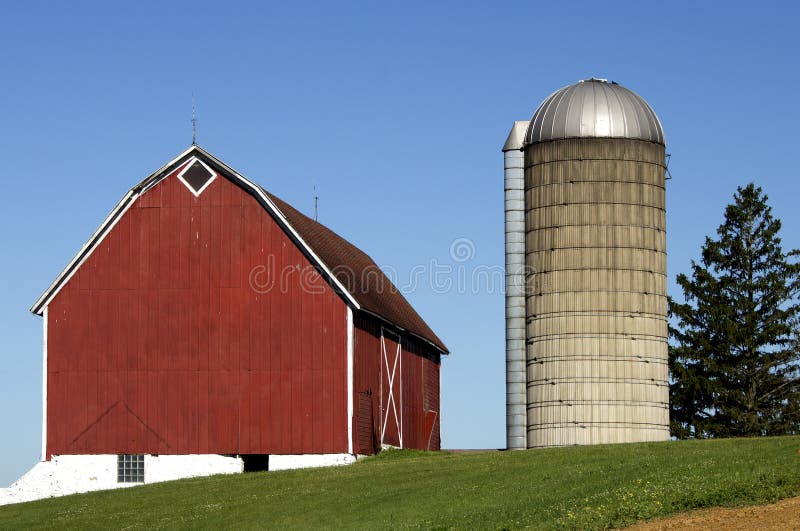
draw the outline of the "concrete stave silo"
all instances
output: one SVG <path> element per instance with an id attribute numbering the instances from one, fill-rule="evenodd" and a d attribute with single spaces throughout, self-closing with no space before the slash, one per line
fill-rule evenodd
<path id="1" fill-rule="evenodd" d="M 669 438 L 666 301 L 665 172 L 664 136 L 656 115 L 638 95 L 618 85 L 591 78 L 555 92 L 536 111 L 521 142 L 507 142 L 504 151 L 524 154 L 525 270 L 526 447 L 664 440 Z M 522 355 L 507 341 L 507 360 Z"/>

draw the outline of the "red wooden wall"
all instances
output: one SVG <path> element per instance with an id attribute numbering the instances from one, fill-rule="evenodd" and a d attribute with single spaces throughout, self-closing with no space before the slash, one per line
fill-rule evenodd
<path id="1" fill-rule="evenodd" d="M 219 175 L 197 199 L 175 176 L 178 169 L 134 204 L 48 306 L 48 357 L 47 454 L 145 453 L 168 454 L 264 454 L 339 453 L 347 451 L 346 304 L 313 269 L 309 261 L 257 201 L 234 183 Z M 275 285 L 265 290 L 267 275 L 262 266 L 274 271 Z M 252 289 L 250 280 L 254 272 L 261 289 Z"/>
<path id="2" fill-rule="evenodd" d="M 440 426 L 439 381 L 440 355 L 436 350 L 415 337 L 406 335 L 400 336 L 388 329 L 384 329 L 377 320 L 367 315 L 356 313 L 354 320 L 355 335 L 354 346 L 354 382 L 355 404 L 363 406 L 355 408 L 354 430 L 358 454 L 370 454 L 381 445 L 381 434 L 383 430 L 383 443 L 401 447 L 400 435 L 392 407 L 396 406 L 402 432 L 402 447 L 407 448 L 439 450 L 440 446 Z M 364 433 L 368 423 L 364 422 L 366 397 L 371 401 L 372 410 L 371 438 Z M 398 341 L 402 347 L 394 377 L 393 386 L 389 387 L 389 375 L 393 370 Z M 394 406 L 389 404 L 389 392 L 393 390 Z M 373 445 L 364 444 L 370 438 Z"/>

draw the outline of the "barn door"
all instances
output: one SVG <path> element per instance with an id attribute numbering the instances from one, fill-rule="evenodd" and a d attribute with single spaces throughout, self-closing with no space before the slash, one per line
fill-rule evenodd
<path id="1" fill-rule="evenodd" d="M 371 455 L 375 453 L 375 442 L 373 416 L 373 409 L 372 390 L 358 393 L 358 409 L 357 432 L 358 452 L 363 455 Z"/>
<path id="2" fill-rule="evenodd" d="M 402 345 L 401 338 L 389 330 L 381 328 L 381 387 L 380 391 L 381 403 L 380 411 L 381 415 L 380 422 L 381 422 L 380 438 L 381 445 L 389 445 L 403 448 L 402 395 Z"/>
<path id="3" fill-rule="evenodd" d="M 440 408 L 439 361 L 438 357 L 429 358 L 422 359 L 423 368 L 422 372 L 423 382 L 424 438 L 428 450 L 439 450 L 441 445 L 439 428 L 440 424 L 439 412 Z"/>
<path id="4" fill-rule="evenodd" d="M 437 440 L 434 440 L 436 424 L 438 419 L 438 412 L 434 411 L 426 410 L 424 417 L 424 433 L 426 436 L 426 450 L 438 450 L 437 446 Z"/>

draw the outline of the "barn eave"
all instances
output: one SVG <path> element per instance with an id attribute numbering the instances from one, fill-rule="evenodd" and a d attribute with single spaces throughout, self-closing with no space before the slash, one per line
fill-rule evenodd
<path id="1" fill-rule="evenodd" d="M 442 355 L 448 355 L 450 354 L 449 350 L 438 345 L 429 339 L 421 335 L 402 327 L 376 312 L 371 311 L 365 308 L 361 308 L 361 312 L 374 318 L 394 329 L 400 333 L 409 335 L 419 340 L 432 347 Z"/>

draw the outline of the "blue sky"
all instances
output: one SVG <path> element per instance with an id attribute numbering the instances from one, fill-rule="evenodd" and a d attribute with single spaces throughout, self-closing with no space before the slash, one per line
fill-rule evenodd
<path id="1" fill-rule="evenodd" d="M 589 76 L 611 78 L 644 96 L 664 125 L 673 179 L 668 184 L 668 266 L 671 279 L 697 257 L 704 237 L 716 229 L 737 185 L 753 180 L 764 188 L 782 223 L 785 248 L 800 247 L 797 169 L 799 12 L 793 3 L 688 3 L 508 2 L 218 3 L 4 2 L 0 38 L 0 152 L 4 165 L 0 198 L 1 290 L 0 301 L 0 486 L 9 484 L 39 460 L 41 433 L 41 321 L 27 310 L 128 188 L 186 148 L 191 140 L 191 96 L 195 94 L 198 112 L 198 143 L 244 174 L 307 213 L 313 212 L 313 186 L 320 194 L 320 220 L 367 251 L 381 265 L 396 271 L 402 285 L 417 266 L 449 266 L 453 288 L 444 290 L 424 281 L 406 295 L 453 351 L 443 364 L 443 444 L 448 447 L 500 447 L 504 445 L 504 353 L 503 296 L 501 288 L 459 289 L 458 274 L 472 275 L 476 268 L 503 265 L 503 143 L 513 121 L 530 117 L 541 100 L 558 88 Z M 465 237 L 475 251 L 465 263 L 453 260 L 450 245 Z"/>

